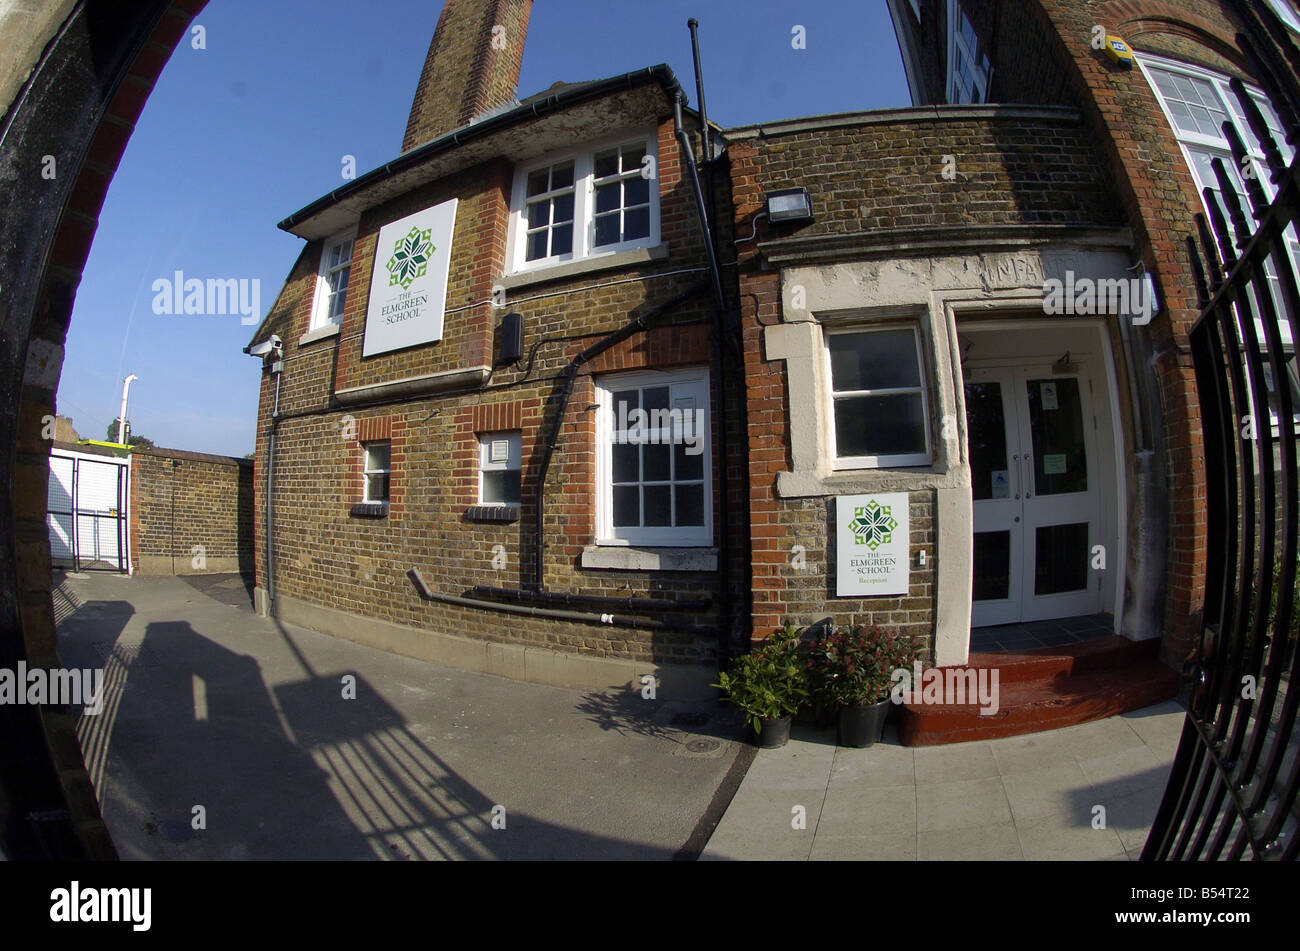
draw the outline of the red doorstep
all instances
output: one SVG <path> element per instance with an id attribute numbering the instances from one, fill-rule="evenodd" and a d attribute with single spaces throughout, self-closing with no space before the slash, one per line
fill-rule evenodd
<path id="1" fill-rule="evenodd" d="M 1108 717 L 1175 698 L 1180 683 L 1177 673 L 1157 660 L 1158 638 L 1137 643 L 1115 635 L 1066 647 L 1017 652 L 971 654 L 969 663 L 956 669 L 998 669 L 998 713 L 981 716 L 978 703 L 950 704 L 904 704 L 898 731 L 903 746 L 935 745 L 1032 733 Z"/>

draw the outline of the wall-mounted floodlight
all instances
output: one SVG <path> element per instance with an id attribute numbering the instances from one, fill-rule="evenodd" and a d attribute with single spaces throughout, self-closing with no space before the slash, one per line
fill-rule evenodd
<path id="1" fill-rule="evenodd" d="M 249 346 L 244 348 L 244 352 L 252 356 L 259 357 L 264 357 L 274 351 L 278 356 L 282 350 L 282 340 L 278 335 L 272 334 L 267 340 Z"/>
<path id="2" fill-rule="evenodd" d="M 807 188 L 794 188 L 765 193 L 765 198 L 769 223 L 773 224 L 790 223 L 807 223 L 813 220 L 811 198 Z"/>

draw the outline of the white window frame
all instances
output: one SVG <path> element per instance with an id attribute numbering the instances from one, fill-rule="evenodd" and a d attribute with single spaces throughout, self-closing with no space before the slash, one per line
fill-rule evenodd
<path id="1" fill-rule="evenodd" d="M 657 132 L 653 129 L 637 129 L 585 144 L 579 148 L 548 154 L 518 166 L 513 185 L 508 237 L 507 273 L 525 273 L 571 262 L 597 258 L 631 250 L 654 247 L 660 244 L 660 203 L 658 167 Z M 646 155 L 652 157 L 656 174 L 650 181 L 649 198 L 649 234 L 645 237 L 596 248 L 594 244 L 595 232 L 594 156 L 613 147 L 632 144 L 644 145 Z M 574 234 L 572 251 L 562 255 L 553 255 L 533 261 L 526 261 L 527 242 L 526 189 L 528 176 L 533 172 L 570 160 L 574 162 Z"/>
<path id="2" fill-rule="evenodd" d="M 505 505 L 515 507 L 521 506 L 521 501 L 510 502 L 485 499 L 485 473 L 493 471 L 520 471 L 522 480 L 521 452 L 522 448 L 522 433 L 518 431 L 502 431 L 498 432 L 480 434 L 480 464 L 478 497 L 480 505 Z M 491 459 L 494 444 L 502 442 L 506 443 L 506 457 L 503 461 Z"/>
<path id="3" fill-rule="evenodd" d="M 711 396 L 709 371 L 703 367 L 679 370 L 623 372 L 603 375 L 596 380 L 597 421 L 596 430 L 596 544 L 612 546 L 678 547 L 710 547 L 713 543 L 713 481 Z M 613 522 L 612 448 L 617 421 L 613 398 L 613 392 L 633 387 L 661 386 L 691 383 L 699 386 L 703 403 L 701 407 L 705 430 L 700 436 L 702 448 L 703 522 L 702 526 L 623 528 L 614 529 Z"/>
<path id="4" fill-rule="evenodd" d="M 354 227 L 330 236 L 322 245 L 309 330 L 342 324 L 342 313 L 335 319 L 329 315 L 330 284 L 329 277 L 331 271 L 343 269 L 343 263 L 332 269 L 327 264 L 331 249 L 345 242 L 351 242 L 352 246 L 346 265 L 349 270 L 348 284 L 344 293 L 345 307 L 347 296 L 354 289 L 350 270 L 355 263 L 356 255 L 355 241 L 358 230 Z"/>
<path id="5" fill-rule="evenodd" d="M 966 21 L 974 32 L 974 26 L 968 15 L 961 7 L 959 0 L 948 0 L 948 29 L 947 72 L 945 94 L 949 104 L 986 104 L 993 71 L 991 65 L 984 65 L 989 58 L 982 42 L 977 41 L 977 49 L 971 50 L 966 39 L 958 28 L 960 18 Z M 956 54 L 959 48 L 972 67 L 978 97 L 968 100 L 956 98 Z"/>
<path id="6" fill-rule="evenodd" d="M 909 0 L 909 3 L 916 19 L 919 23 L 921 17 L 920 3 L 919 0 Z"/>
<path id="7" fill-rule="evenodd" d="M 901 323 L 892 322 L 879 324 L 856 324 L 824 328 L 822 347 L 825 381 L 823 408 L 827 422 L 827 443 L 832 468 L 837 471 L 842 470 L 924 467 L 933 465 L 934 448 L 931 433 L 930 401 L 926 371 L 925 355 L 918 326 L 914 323 Z M 836 395 L 848 398 L 897 394 L 917 393 L 921 396 L 925 453 L 841 457 L 838 452 L 836 426 Z M 835 392 L 831 358 L 831 337 L 839 335 L 857 335 L 900 330 L 912 331 L 919 381 L 915 386 Z"/>
<path id="8" fill-rule="evenodd" d="M 1295 32 L 1300 33 L 1300 14 L 1289 4 L 1288 0 L 1268 0 L 1269 4 L 1288 28 Z"/>
<path id="9" fill-rule="evenodd" d="M 1263 153 L 1229 86 L 1229 77 L 1208 69 L 1144 53 L 1135 57 L 1177 140 L 1200 196 L 1204 203 L 1203 188 L 1208 186 L 1218 191 L 1218 181 L 1203 181 L 1193 156 L 1195 152 L 1221 158 L 1233 181 L 1243 206 L 1249 215 L 1250 206 L 1241 178 L 1241 169 L 1234 160 L 1226 138 L 1190 132 L 1180 129 L 1152 73 L 1152 69 L 1181 74 L 1210 83 L 1220 100 L 1220 104 L 1247 148 L 1255 177 L 1270 200 L 1275 197 L 1276 191 Z M 1246 90 L 1261 106 L 1266 118 L 1277 119 L 1276 112 L 1262 90 L 1247 82 Z M 1284 236 L 1293 264 L 1300 260 L 1300 242 L 1293 224 Z M 1295 152 L 1279 133 L 1274 137 L 1285 162 L 1291 163 Z M 1287 339 L 1290 328 L 1284 319 L 1280 324 L 1284 345 L 1291 349 L 1295 342 Z M 1274 306 L 1280 306 L 1281 295 L 1274 294 Z M 1256 326 L 1262 344 L 1263 340 L 1262 324 Z M 1278 280 L 1275 273 L 1267 278 L 1271 284 Z M 1300 268 L 1292 268 L 1300 281 Z"/>
<path id="10" fill-rule="evenodd" d="M 362 482 L 363 494 L 362 501 L 366 503 L 377 503 L 388 504 L 390 498 L 376 499 L 370 497 L 370 475 L 386 474 L 388 478 L 388 493 L 391 498 L 392 481 L 391 440 L 374 440 L 361 443 L 362 455 Z M 381 445 L 387 446 L 389 454 L 389 468 L 370 468 L 371 459 L 370 454 L 372 447 Z"/>

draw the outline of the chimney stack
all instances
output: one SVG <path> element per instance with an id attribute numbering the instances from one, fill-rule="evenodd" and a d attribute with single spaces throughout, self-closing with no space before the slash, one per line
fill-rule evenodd
<path id="1" fill-rule="evenodd" d="M 524 44 L 533 0 L 445 0 L 418 84 L 402 146 L 403 153 L 469 123 L 475 117 L 516 98 Z"/>

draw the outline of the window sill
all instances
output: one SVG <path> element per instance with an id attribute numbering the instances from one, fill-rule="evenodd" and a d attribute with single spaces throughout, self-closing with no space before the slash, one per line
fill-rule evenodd
<path id="1" fill-rule="evenodd" d="M 340 324 L 328 324 L 309 331 L 301 336 L 298 341 L 299 348 L 325 339 L 337 337 L 340 331 Z"/>
<path id="2" fill-rule="evenodd" d="M 512 523 L 519 520 L 520 507 L 516 505 L 494 504 L 472 506 L 464 511 L 464 520 L 475 522 Z"/>
<path id="3" fill-rule="evenodd" d="M 599 271 L 633 267 L 668 259 L 670 245 L 665 242 L 655 246 L 593 257 L 506 275 L 499 278 L 497 284 L 508 291 L 520 288 Z"/>
<path id="4" fill-rule="evenodd" d="M 580 564 L 583 568 L 634 571 L 683 571 L 696 572 L 717 570 L 717 548 L 663 548 L 605 545 L 594 545 L 585 547 Z"/>
<path id="5" fill-rule="evenodd" d="M 353 517 L 377 519 L 386 518 L 388 514 L 388 503 L 384 502 L 361 502 L 353 505 L 350 509 L 350 515 Z"/>

